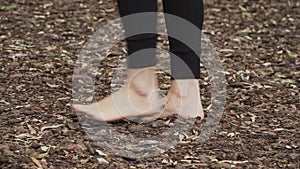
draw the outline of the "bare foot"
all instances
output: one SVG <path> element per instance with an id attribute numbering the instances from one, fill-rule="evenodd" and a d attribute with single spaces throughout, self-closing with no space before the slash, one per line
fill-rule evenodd
<path id="1" fill-rule="evenodd" d="M 128 78 L 126 84 L 118 91 L 100 101 L 91 104 L 85 105 L 73 104 L 72 107 L 75 110 L 83 113 L 89 117 L 95 120 L 100 121 L 112 121 L 139 116 L 147 116 L 156 114 L 161 112 L 162 103 L 159 98 L 157 90 L 157 81 L 155 73 L 155 67 L 147 67 L 149 68 L 137 69 L 128 69 Z"/>
<path id="2" fill-rule="evenodd" d="M 199 84 L 198 80 L 196 79 L 178 79 L 176 80 L 172 80 L 170 90 L 166 96 L 167 102 L 164 114 L 163 113 L 162 117 L 166 117 L 175 114 L 177 114 L 182 117 L 186 119 L 191 118 L 201 117 L 202 120 L 204 118 L 204 114 L 202 105 L 200 97 Z"/>

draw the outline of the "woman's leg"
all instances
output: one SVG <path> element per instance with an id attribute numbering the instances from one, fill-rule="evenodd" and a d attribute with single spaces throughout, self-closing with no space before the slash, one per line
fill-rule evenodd
<path id="1" fill-rule="evenodd" d="M 171 71 L 173 79 L 199 79 L 200 75 L 200 57 L 199 59 L 201 48 L 201 33 L 203 22 L 203 0 L 163 0 L 164 9 L 164 13 L 170 14 L 187 21 L 191 23 L 191 25 L 185 24 L 179 19 L 171 17 L 165 14 L 167 29 L 169 36 L 170 52 L 175 55 L 171 55 Z M 199 31 L 197 31 L 193 28 L 198 28 Z M 175 39 L 178 37 L 179 39 Z M 190 26 L 193 25 L 193 27 Z"/>
<path id="2" fill-rule="evenodd" d="M 168 14 L 174 15 L 187 21 L 194 25 L 195 27 L 190 26 L 173 17 L 165 16 L 169 40 L 171 56 L 171 73 L 172 77 L 171 88 L 167 96 L 167 102 L 166 110 L 172 114 L 178 114 L 186 118 L 201 116 L 202 119 L 204 115 L 200 97 L 198 78 L 200 78 L 200 64 L 201 42 L 201 33 L 203 22 L 203 0 L 163 0 L 164 12 Z"/>
<path id="3" fill-rule="evenodd" d="M 150 12 L 156 12 L 157 8 L 157 0 L 117 0 L 120 13 L 127 38 L 126 38 L 128 50 L 128 65 L 127 80 L 125 86 L 115 93 L 95 103 L 87 105 L 73 105 L 74 109 L 84 113 L 94 119 L 100 121 L 111 121 L 138 116 L 151 115 L 156 114 L 160 112 L 161 102 L 158 98 L 157 85 L 157 81 L 155 73 L 155 66 L 156 62 L 155 55 L 156 40 L 157 36 L 155 33 L 156 29 L 156 19 L 155 15 L 148 16 L 140 15 L 137 13 Z M 131 14 L 138 14 L 133 16 L 125 17 L 131 15 Z"/>
<path id="4" fill-rule="evenodd" d="M 122 17 L 122 20 L 125 31 L 128 51 L 128 68 L 141 68 L 148 67 L 156 65 L 156 60 L 155 53 L 157 36 L 156 32 L 156 28 L 157 18 L 155 14 L 147 15 L 144 13 L 151 12 L 157 12 L 157 0 L 117 0 L 119 9 L 120 16 Z M 134 53 L 143 49 L 144 51 L 139 52 L 136 56 Z M 145 51 L 144 49 L 149 49 Z"/>

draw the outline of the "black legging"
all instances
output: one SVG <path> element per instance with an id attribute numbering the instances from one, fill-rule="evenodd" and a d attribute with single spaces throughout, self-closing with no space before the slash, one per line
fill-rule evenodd
<path id="1" fill-rule="evenodd" d="M 201 31 L 192 34 L 184 27 L 177 24 L 179 23 L 165 16 L 167 29 L 169 35 L 168 39 L 169 39 L 171 58 L 171 73 L 172 79 L 196 79 L 200 78 L 200 60 L 199 56 L 201 52 Z M 139 53 L 140 50 L 152 48 L 156 48 L 156 44 L 157 34 L 145 33 L 141 34 L 135 35 L 126 38 L 129 58 L 128 59 L 128 68 L 140 68 L 152 66 L 156 65 L 155 51 L 153 50 Z M 203 0 L 163 0 L 164 13 L 170 14 L 184 19 L 195 25 L 200 30 L 202 30 L 203 20 Z M 157 12 L 157 0 L 117 0 L 121 17 L 144 12 Z M 148 17 L 146 18 L 138 18 L 133 21 L 122 19 L 125 30 L 127 34 L 134 29 L 140 29 L 141 33 L 143 28 L 151 31 L 152 32 L 156 32 L 156 25 L 157 17 Z M 193 50 L 181 41 L 174 38 L 170 37 L 170 33 L 179 35 L 179 37 L 183 37 L 189 41 L 189 43 L 194 45 Z"/>

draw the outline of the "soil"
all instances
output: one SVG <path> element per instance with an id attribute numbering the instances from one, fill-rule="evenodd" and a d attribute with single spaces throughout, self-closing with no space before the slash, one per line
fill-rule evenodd
<path id="1" fill-rule="evenodd" d="M 69 107 L 70 102 L 83 101 L 88 102 L 101 99 L 111 93 L 114 88 L 111 84 L 113 72 L 126 57 L 125 42 L 123 41 L 109 51 L 97 70 L 95 94 L 87 91 L 78 91 L 87 94 L 82 97 L 77 97 L 76 90 L 81 90 L 75 84 L 91 81 L 88 71 L 86 77 L 74 77 L 73 72 L 78 73 L 76 61 L 87 41 L 101 26 L 119 17 L 115 0 L 56 0 L 52 1 L 40 0 L 7 0 L 0 2 L 0 136 L 0 168 L 81 168 L 300 168 L 300 98 L 299 94 L 300 74 L 300 2 L 291 0 L 234 0 L 205 0 L 205 19 L 203 32 L 213 45 L 224 66 L 222 73 L 226 75 L 227 95 L 223 116 L 208 140 L 200 144 L 196 139 L 200 137 L 202 122 L 197 121 L 191 130 L 175 135 L 174 139 L 179 139 L 180 143 L 163 153 L 148 157 L 144 154 L 138 154 L 139 158 L 131 158 L 112 153 L 116 149 L 108 150 L 102 146 L 107 143 L 113 143 L 115 138 L 107 138 L 100 144 L 88 137 L 84 119 Z M 159 134 L 174 123 L 175 117 L 169 119 L 160 119 L 150 123 L 137 123 L 130 121 L 119 121 L 110 124 L 112 128 L 127 136 L 131 135 L 145 138 Z M 210 75 L 202 64 L 201 89 L 201 97 L 205 108 L 210 106 L 211 88 Z M 169 87 L 170 81 L 168 73 L 160 72 L 159 77 L 160 88 L 163 94 Z M 157 45 L 163 49 L 167 49 L 166 37 L 161 35 Z M 89 91 L 88 84 L 84 89 Z"/>

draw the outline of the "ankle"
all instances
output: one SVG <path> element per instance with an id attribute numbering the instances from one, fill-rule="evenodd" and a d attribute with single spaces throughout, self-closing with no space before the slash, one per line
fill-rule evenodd
<path id="1" fill-rule="evenodd" d="M 128 71 L 128 75 L 127 84 L 129 88 L 137 92 L 142 95 L 148 95 L 155 90 L 156 90 L 157 86 L 157 80 L 155 72 L 155 67 L 146 67 L 148 68 L 133 69 L 129 69 Z"/>
<path id="2" fill-rule="evenodd" d="M 193 91 L 193 92 L 199 90 L 199 83 L 198 79 L 176 79 L 171 81 L 171 87 L 170 91 L 176 94 L 177 96 L 182 97 L 187 97 L 190 92 Z"/>

